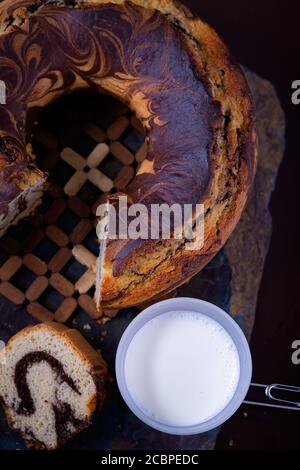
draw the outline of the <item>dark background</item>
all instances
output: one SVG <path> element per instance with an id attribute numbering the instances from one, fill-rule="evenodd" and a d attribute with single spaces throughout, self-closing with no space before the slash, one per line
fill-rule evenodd
<path id="1" fill-rule="evenodd" d="M 251 0 L 246 1 L 186 0 L 183 2 L 214 27 L 230 47 L 237 60 L 274 84 L 286 116 L 287 123 L 285 156 L 279 172 L 276 188 L 271 201 L 271 211 L 273 218 L 273 233 L 270 248 L 266 262 L 257 306 L 255 326 L 251 342 L 254 369 L 253 382 L 270 384 L 274 382 L 300 385 L 300 366 L 293 365 L 291 361 L 291 344 L 296 339 L 300 339 L 300 311 L 299 304 L 300 284 L 299 233 L 298 229 L 300 176 L 299 142 L 300 105 L 293 105 L 291 101 L 291 83 L 300 78 L 300 3 L 295 1 L 277 1 Z M 217 444 L 217 449 L 300 449 L 300 412 L 275 410 L 243 405 L 239 411 L 222 429 Z"/>

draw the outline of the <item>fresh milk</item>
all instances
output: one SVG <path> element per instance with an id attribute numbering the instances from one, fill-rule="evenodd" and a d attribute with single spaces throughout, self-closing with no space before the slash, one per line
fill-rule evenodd
<path id="1" fill-rule="evenodd" d="M 235 344 L 227 332 L 218 322 L 207 316 L 199 313 L 188 311 L 175 311 L 160 315 L 148 322 L 139 330 L 130 343 L 125 360 L 125 378 L 128 390 L 132 398 L 141 410 L 149 417 L 163 424 L 171 426 L 190 426 L 199 424 L 213 417 L 224 409 L 233 396 L 238 383 L 240 370 L 239 356 Z"/>

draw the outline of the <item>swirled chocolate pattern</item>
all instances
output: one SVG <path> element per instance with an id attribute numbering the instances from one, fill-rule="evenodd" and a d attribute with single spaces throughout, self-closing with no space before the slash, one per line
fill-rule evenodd
<path id="1" fill-rule="evenodd" d="M 141 120 L 146 130 L 148 154 L 127 191 L 131 201 L 149 205 L 154 203 L 205 204 L 205 242 L 202 249 L 188 254 L 185 241 L 161 243 L 135 241 L 110 243 L 105 256 L 101 292 L 96 303 L 113 308 L 142 303 L 181 284 L 201 269 L 224 243 L 235 226 L 243 208 L 255 172 L 256 150 L 254 121 L 251 100 L 246 82 L 239 68 L 220 39 L 208 26 L 171 0 L 56 0 L 18 1 L 14 8 L 5 0 L 0 15 L 3 33 L 0 37 L 0 78 L 7 83 L 7 107 L 0 106 L 0 234 L 11 222 L 8 207 L 17 197 L 21 202 L 26 189 L 41 186 L 44 176 L 36 169 L 28 150 L 30 135 L 29 109 L 42 106 L 67 91 L 90 87 L 111 93 L 128 104 Z"/>
<path id="2" fill-rule="evenodd" d="M 54 95 L 79 86 L 90 86 L 101 90 L 103 79 L 109 77 L 116 81 L 116 93 L 121 90 L 122 99 L 131 105 L 141 117 L 148 131 L 149 145 L 148 159 L 153 163 L 153 173 L 144 173 L 138 176 L 129 191 L 134 200 L 146 203 L 161 202 L 197 203 L 206 188 L 209 178 L 208 150 L 212 139 L 211 124 L 218 109 L 212 102 L 204 86 L 195 75 L 191 65 L 190 58 L 178 31 L 159 12 L 143 9 L 129 4 L 124 7 L 110 5 L 92 9 L 71 9 L 46 6 L 30 17 L 23 26 L 0 38 L 0 77 L 6 80 L 7 92 L 7 106 L 0 108 L 1 135 L 8 152 L 14 154 L 18 163 L 27 159 L 25 148 L 30 136 L 30 129 L 26 129 L 26 116 L 29 108 L 49 101 Z M 3 184 L 9 180 L 4 162 L 2 172 Z M 11 164 L 11 160 L 6 153 L 6 162 Z"/>
<path id="3" fill-rule="evenodd" d="M 33 414 L 35 411 L 35 406 L 27 380 L 27 375 L 29 368 L 36 364 L 43 362 L 46 362 L 56 374 L 59 381 L 64 382 L 76 392 L 80 395 L 80 393 L 73 380 L 64 370 L 63 366 L 60 361 L 59 361 L 48 353 L 44 351 L 33 351 L 28 353 L 19 360 L 16 365 L 14 379 L 18 395 L 21 400 L 18 406 L 17 412 L 20 414 Z"/>
<path id="4" fill-rule="evenodd" d="M 21 434 L 28 445 L 50 449 L 56 448 L 88 425 L 97 405 L 101 405 L 105 396 L 104 383 L 106 379 L 107 371 L 106 365 L 100 355 L 95 352 L 75 330 L 71 330 L 60 325 L 48 323 L 26 328 L 20 332 L 9 341 L 5 350 L 1 352 L 0 373 L 0 397 L 7 415 L 8 421 L 12 428 Z"/>

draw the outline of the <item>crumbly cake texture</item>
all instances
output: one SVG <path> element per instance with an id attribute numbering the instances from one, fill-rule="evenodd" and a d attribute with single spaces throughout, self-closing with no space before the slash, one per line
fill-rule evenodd
<path id="1" fill-rule="evenodd" d="M 148 154 L 126 192 L 132 202 L 155 203 L 205 203 L 205 245 L 199 250 L 186 250 L 187 240 L 149 241 L 123 240 L 107 240 L 103 245 L 97 281 L 96 300 L 98 307 L 115 309 L 140 304 L 168 293 L 200 271 L 224 244 L 234 228 L 244 207 L 254 177 L 256 165 L 256 136 L 253 111 L 249 89 L 241 71 L 216 33 L 207 25 L 178 3 L 170 0 L 90 0 L 12 1 L 4 0 L 0 7 L 0 76 L 8 76 L 7 107 L 0 106 L 1 127 L 0 132 L 0 234 L 10 225 L 12 216 L 8 206 L 19 197 L 23 202 L 16 216 L 23 215 L 37 204 L 45 177 L 36 167 L 28 149 L 29 132 L 26 128 L 26 117 L 32 109 L 45 105 L 66 91 L 92 86 L 105 91 L 126 102 L 142 122 L 146 130 Z M 14 63 L 7 59 L 16 55 L 20 58 Z M 43 47 L 50 40 L 55 48 Z M 35 62 L 34 75 L 29 65 Z M 28 198 L 24 198 L 25 191 L 29 192 Z"/>
<path id="2" fill-rule="evenodd" d="M 86 427 L 90 422 L 96 408 L 101 406 L 105 398 L 105 385 L 108 373 L 106 364 L 100 354 L 95 351 L 77 331 L 55 323 L 48 323 L 26 328 L 11 338 L 6 347 L 0 354 L 0 396 L 10 427 L 21 435 L 25 441 L 27 446 L 50 450 L 55 449 Z"/>

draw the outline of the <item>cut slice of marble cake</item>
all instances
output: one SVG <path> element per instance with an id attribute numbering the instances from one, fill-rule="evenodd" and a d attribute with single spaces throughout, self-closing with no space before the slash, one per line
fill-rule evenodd
<path id="1" fill-rule="evenodd" d="M 88 425 L 96 408 L 102 405 L 106 395 L 105 384 L 108 375 L 107 366 L 100 354 L 95 351 L 77 331 L 55 323 L 48 323 L 26 328 L 11 338 L 0 354 L 0 396 L 10 427 L 22 436 L 28 447 L 42 448 L 51 450 L 57 448 Z"/>

